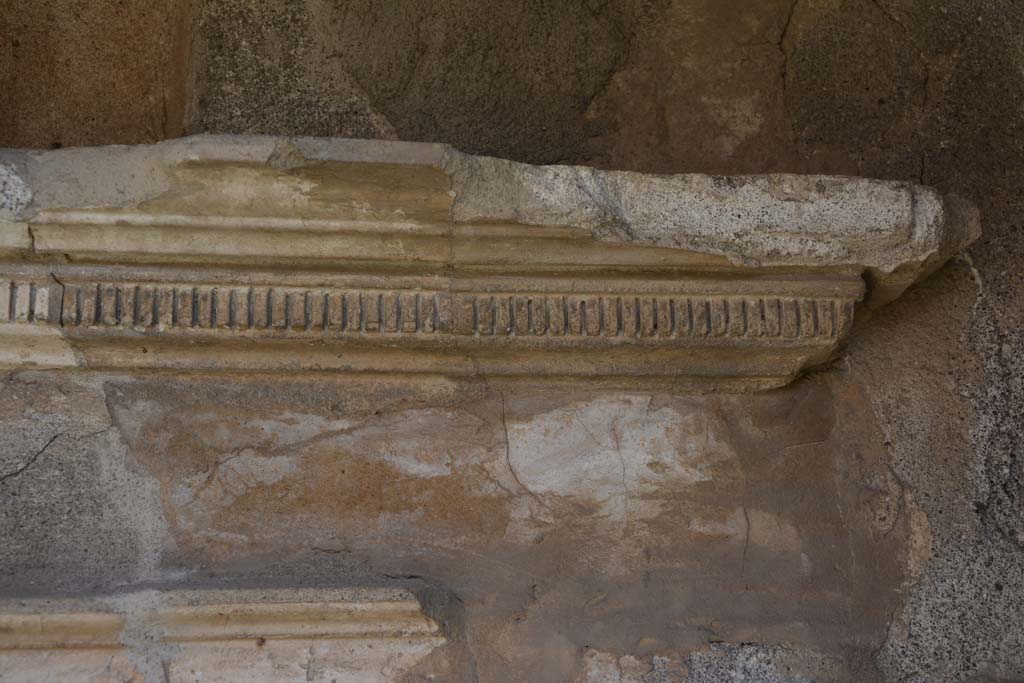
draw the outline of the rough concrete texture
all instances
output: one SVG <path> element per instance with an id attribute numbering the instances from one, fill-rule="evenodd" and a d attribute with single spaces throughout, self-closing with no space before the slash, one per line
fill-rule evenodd
<path id="1" fill-rule="evenodd" d="M 121 440 L 112 426 L 103 399 L 102 385 L 85 378 L 70 378 L 56 382 L 21 381 L 8 374 L 2 384 L 3 443 L 0 447 L 2 505 L 0 510 L 5 546 L 3 575 L 5 594 L 32 593 L 49 584 L 56 591 L 89 589 L 96 586 L 149 580 L 157 568 L 166 530 L 154 481 L 132 470 Z"/>
<path id="2" fill-rule="evenodd" d="M 656 438 L 661 428 L 684 429 L 688 397 L 659 398 L 650 407 L 670 419 L 652 426 L 639 417 L 648 395 L 535 397 L 505 387 L 505 422 L 496 392 L 455 386 L 420 387 L 415 401 L 392 385 L 295 390 L 279 385 L 234 389 L 214 380 L 102 378 L 110 416 L 97 415 L 77 433 L 118 423 L 109 452 L 129 454 L 112 465 L 148 480 L 146 509 L 161 509 L 167 528 L 159 569 L 138 560 L 135 551 L 91 531 L 98 517 L 73 520 L 86 534 L 40 551 L 34 568 L 19 554 L 5 553 L 12 591 L 78 590 L 185 571 L 192 581 L 378 581 L 414 584 L 452 641 L 422 665 L 450 680 L 704 680 L 770 681 L 823 680 L 1000 683 L 1024 680 L 1024 422 L 1024 205 L 1023 6 L 1000 0 L 823 0 L 560 3 L 557 9 L 524 3 L 295 3 L 285 14 L 276 3 L 208 0 L 198 16 L 192 130 L 318 134 L 383 129 L 381 136 L 449 142 L 464 150 L 535 163 L 582 163 L 636 171 L 725 173 L 784 172 L 844 173 L 923 183 L 967 197 L 981 208 L 984 236 L 966 254 L 872 318 L 862 321 L 842 362 L 793 387 L 763 397 L 700 399 L 696 414 L 711 416 L 707 434 L 728 434 L 709 482 L 683 482 L 673 469 L 661 487 L 626 469 L 613 489 L 614 417 L 594 432 L 595 464 L 573 498 L 556 476 L 543 492 L 515 482 L 505 457 L 503 421 L 513 454 L 517 424 L 564 415 L 571 403 L 615 402 L 653 445 L 626 450 L 658 468 L 669 437 Z M 403 423 L 410 410 L 441 412 L 461 440 L 450 461 L 475 464 L 454 470 L 443 453 L 382 452 L 368 437 L 370 426 Z M 47 450 L 19 476 L 21 496 L 62 511 L 73 501 L 117 498 L 92 469 L 68 470 L 76 497 L 62 496 L 32 473 L 88 455 Z M 34 416 L 5 415 L 5 459 L 17 470 L 53 436 L 31 426 Z M 233 402 L 302 414 L 265 432 L 223 414 Z M 71 380 L 24 373 L 8 380 L 4 393 L 32 382 L 48 404 Z M 333 478 L 321 483 L 294 463 L 307 457 Z M 297 447 L 312 424 L 325 442 L 308 452 Z M 24 516 L 33 527 L 6 535 L 42 536 L 47 518 Z M 68 572 L 63 546 L 74 545 L 84 571 Z M 357 468 L 327 468 L 332 452 Z M 823 392 L 830 397 L 800 404 L 800 392 Z M 124 537 L 138 536 L 137 520 L 129 516 Z M 837 415 L 830 431 L 820 426 L 827 411 Z M 184 488 L 177 499 L 171 482 L 181 474 Z M 353 435 L 338 420 L 357 422 Z"/>
<path id="3" fill-rule="evenodd" d="M 11 220 L 17 218 L 32 199 L 31 191 L 12 165 L 0 164 L 0 219 Z"/>
<path id="4" fill-rule="evenodd" d="M 688 683 L 715 683 L 757 681 L 767 683 L 830 683 L 850 680 L 851 674 L 840 662 L 832 661 L 814 652 L 800 651 L 795 652 L 785 647 L 772 646 L 764 647 L 749 644 L 737 645 L 714 644 L 706 650 L 693 653 L 687 658 L 688 669 L 692 672 L 688 679 Z"/>
<path id="5" fill-rule="evenodd" d="M 881 288 L 903 291 L 884 280 L 895 271 L 926 272 L 925 262 L 937 267 L 981 234 L 976 208 L 956 196 L 943 197 L 930 188 L 865 179 L 815 175 L 712 176 L 695 174 L 656 175 L 559 165 L 537 166 L 452 152 L 445 157 L 445 168 L 451 179 L 454 196 L 452 214 L 457 222 L 511 220 L 536 225 L 571 225 L 589 228 L 594 236 L 610 242 L 679 248 L 724 256 L 736 263 L 765 266 L 858 264 L 879 275 Z"/>
<path id="6" fill-rule="evenodd" d="M 0 4 L 0 141 L 0 146 L 50 148 L 90 144 L 151 142 L 180 135 L 184 124 L 192 0 L 2 0 Z"/>

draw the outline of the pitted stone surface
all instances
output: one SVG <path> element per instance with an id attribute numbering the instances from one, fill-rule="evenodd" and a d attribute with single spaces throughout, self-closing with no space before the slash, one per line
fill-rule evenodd
<path id="1" fill-rule="evenodd" d="M 849 672 L 841 661 L 813 652 L 803 652 L 780 646 L 713 644 L 706 650 L 690 654 L 686 661 L 690 674 L 686 679 L 686 683 L 842 683 L 852 680 Z"/>
<path id="2" fill-rule="evenodd" d="M 32 192 L 13 166 L 0 163 L 0 219 L 7 218 L 17 218 L 32 200 Z"/>
<path id="3" fill-rule="evenodd" d="M 943 252 L 948 257 L 981 234 L 976 212 L 958 199 L 949 199 L 949 207 L 935 190 L 910 184 L 835 177 L 783 175 L 722 177 L 695 175 L 658 176 L 566 166 L 542 167 L 452 153 L 446 157 L 445 168 L 452 175 L 455 220 L 512 220 L 530 224 L 583 226 L 593 231 L 599 238 L 618 242 L 673 247 L 724 255 L 737 262 L 767 265 L 825 265 L 856 264 L 887 273 L 910 263 L 919 263 Z"/>

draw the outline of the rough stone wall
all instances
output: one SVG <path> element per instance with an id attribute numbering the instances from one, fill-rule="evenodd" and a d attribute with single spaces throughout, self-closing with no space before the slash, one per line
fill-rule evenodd
<path id="1" fill-rule="evenodd" d="M 4 382 L 3 507 L 5 593 L 99 590 L 140 583 L 395 581 L 413 586 L 448 628 L 453 643 L 420 666 L 423 672 L 455 680 L 790 681 L 1024 681 L 1024 206 L 1024 6 L 1004 0 L 818 0 L 583 3 L 251 2 L 208 0 L 195 13 L 189 130 L 349 135 L 447 141 L 467 150 L 534 162 L 570 162 L 658 172 L 830 172 L 919 181 L 969 197 L 981 207 L 985 236 L 965 254 L 899 301 L 859 321 L 849 348 L 834 366 L 779 392 L 751 397 L 658 396 L 440 382 L 421 386 L 346 381 L 303 388 L 252 383 L 233 387 L 198 377 L 166 380 L 14 374 Z M 57 69 L 35 90 L 4 100 L 4 144 L 47 146 L 52 135 L 31 133 L 34 97 L 45 97 L 69 128 L 62 142 L 137 141 L 146 113 L 95 122 L 70 118 L 77 90 L 61 88 Z M 108 90 L 102 106 L 119 111 L 131 97 Z M 409 446 L 382 452 L 377 433 Z M 535 440 L 542 429 L 566 439 Z"/>

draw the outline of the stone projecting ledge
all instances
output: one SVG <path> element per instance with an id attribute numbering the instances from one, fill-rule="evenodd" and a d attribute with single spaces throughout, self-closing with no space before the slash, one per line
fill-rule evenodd
<path id="1" fill-rule="evenodd" d="M 323 680 L 363 682 L 395 680 L 426 655 L 446 642 L 437 624 L 423 613 L 414 595 L 401 589 L 349 589 L 203 590 L 154 590 L 70 599 L 0 599 L 0 667 L 5 681 L 24 682 L 47 680 L 80 681 L 127 681 L 160 680 L 176 682 L 206 680 L 262 682 Z"/>
<path id="2" fill-rule="evenodd" d="M 659 176 L 564 166 L 539 167 L 460 153 L 447 145 L 335 139 L 199 136 L 148 146 L 0 152 L 0 364 L 10 366 L 157 369 L 242 372 L 374 372 L 641 380 L 713 391 L 776 387 L 831 357 L 850 329 L 857 303 L 884 304 L 978 237 L 978 212 L 964 201 L 912 184 L 830 176 Z"/>

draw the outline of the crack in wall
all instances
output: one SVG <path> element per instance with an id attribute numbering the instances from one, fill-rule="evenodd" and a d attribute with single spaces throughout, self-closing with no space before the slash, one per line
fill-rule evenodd
<path id="1" fill-rule="evenodd" d="M 504 435 L 505 445 L 505 460 L 508 470 L 519 487 L 528 495 L 544 507 L 548 508 L 547 504 L 534 492 L 523 483 L 513 465 L 511 459 L 511 452 L 510 439 L 507 422 L 506 409 L 506 400 L 503 392 L 499 389 L 494 389 L 500 398 L 501 414 L 501 418 Z"/>
<path id="2" fill-rule="evenodd" d="M 629 510 L 630 497 L 627 476 L 627 468 L 626 461 L 621 450 L 621 446 L 620 437 L 618 433 L 618 425 L 619 417 L 612 421 L 610 432 L 613 439 L 616 452 L 621 464 L 621 473 L 624 501 L 623 521 L 628 526 L 630 521 Z"/>
<path id="3" fill-rule="evenodd" d="M 65 326 L 64 314 L 66 293 L 67 289 L 65 284 L 57 277 L 55 273 L 51 271 L 49 275 L 54 282 L 60 287 L 60 295 L 58 304 L 59 308 L 58 323 L 61 328 Z"/>
<path id="4" fill-rule="evenodd" d="M 880 0 L 868 0 L 868 2 L 880 11 L 887 19 L 901 28 L 904 32 L 908 32 L 907 28 L 898 18 L 895 14 L 881 3 Z"/>
<path id="5" fill-rule="evenodd" d="M 0 476 L 0 484 L 10 479 L 19 476 L 32 466 L 45 451 L 59 438 L 66 435 L 66 432 L 61 432 L 54 435 L 21 466 L 6 474 Z"/>
<path id="6" fill-rule="evenodd" d="M 750 542 L 751 530 L 751 522 L 747 505 L 745 503 L 742 507 L 745 523 L 745 535 L 741 558 L 740 577 L 745 576 L 745 570 Z"/>
<path id="7" fill-rule="evenodd" d="M 786 44 L 800 0 L 793 0 L 786 15 L 779 38 L 776 46 L 782 57 L 782 64 L 780 76 L 781 98 L 783 111 L 789 123 L 790 134 L 795 142 L 796 134 L 792 118 L 789 114 L 788 97 L 788 75 L 789 63 L 793 50 L 786 48 Z"/>

